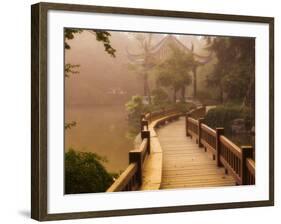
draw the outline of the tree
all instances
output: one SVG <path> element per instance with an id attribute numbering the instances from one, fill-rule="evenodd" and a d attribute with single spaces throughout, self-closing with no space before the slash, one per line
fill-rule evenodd
<path id="1" fill-rule="evenodd" d="M 140 119 L 141 115 L 144 111 L 145 107 L 143 103 L 143 100 L 141 96 L 135 95 L 137 96 L 132 96 L 132 98 L 126 104 L 126 108 L 128 112 L 128 118 L 132 133 L 137 133 L 140 127 Z"/>
<path id="2" fill-rule="evenodd" d="M 97 41 L 102 42 L 104 46 L 106 52 L 112 56 L 115 57 L 115 54 L 116 50 L 111 46 L 110 39 L 111 34 L 109 32 L 105 31 L 91 30 L 81 29 L 65 28 L 64 31 L 65 43 L 64 45 L 66 50 L 72 49 L 71 48 L 67 41 L 67 40 L 71 40 L 74 39 L 74 35 L 77 34 L 81 33 L 84 31 L 86 31 L 94 35 L 95 35 Z"/>
<path id="3" fill-rule="evenodd" d="M 111 35 L 110 33 L 105 31 L 89 30 L 79 29 L 69 28 L 65 28 L 64 31 L 64 46 L 65 50 L 70 50 L 71 48 L 68 42 L 68 40 L 70 40 L 74 39 L 75 35 L 75 34 L 79 34 L 83 32 L 83 31 L 87 31 L 94 35 L 95 35 L 97 41 L 102 42 L 104 46 L 106 52 L 113 57 L 115 57 L 115 54 L 116 50 L 112 47 L 110 43 L 110 39 L 109 39 Z M 80 72 L 76 69 L 80 67 L 80 65 L 76 64 L 74 64 L 66 63 L 64 69 L 64 74 L 66 78 L 69 78 L 71 74 L 77 74 Z M 69 129 L 77 124 L 75 121 L 75 125 L 71 125 L 73 124 L 73 122 L 71 123 L 66 123 L 65 125 L 65 129 Z"/>
<path id="4" fill-rule="evenodd" d="M 110 187 L 113 182 L 113 174 L 109 174 L 106 170 L 102 163 L 106 161 L 105 159 L 101 157 L 96 154 L 88 152 L 78 152 L 71 149 L 65 153 L 65 194 L 85 193 L 89 193 L 104 192 Z"/>
<path id="5" fill-rule="evenodd" d="M 153 64 L 151 62 L 151 57 L 152 39 L 152 35 L 151 33 L 145 34 L 138 33 L 133 35 L 133 36 L 137 41 L 138 44 L 141 51 L 142 52 L 138 55 L 142 55 L 141 56 L 142 63 L 138 65 L 134 64 L 131 68 L 131 69 L 136 71 L 142 76 L 143 82 L 144 96 L 147 96 L 148 98 L 149 103 L 151 103 L 151 92 L 150 90 L 148 70 L 152 69 Z"/>
<path id="6" fill-rule="evenodd" d="M 207 49 L 214 52 L 216 56 L 217 60 L 214 70 L 207 78 L 207 84 L 210 86 L 217 86 L 219 89 L 220 95 L 219 93 L 220 102 L 224 103 L 225 98 L 228 100 L 236 100 L 241 101 L 245 96 L 250 95 L 246 93 L 250 90 L 253 92 L 254 82 L 254 70 L 255 56 L 254 52 L 255 48 L 255 44 L 252 38 L 218 37 L 208 37 L 208 45 Z"/>
<path id="7" fill-rule="evenodd" d="M 135 95 L 137 96 L 132 96 L 131 100 L 130 101 L 126 103 L 126 107 L 128 111 L 131 115 L 131 113 L 141 112 L 144 106 L 142 100 L 142 98 L 143 97 Z"/>
<path id="8" fill-rule="evenodd" d="M 73 127 L 75 127 L 77 123 L 74 121 L 73 121 L 69 123 L 66 123 L 64 128 L 66 129 L 64 130 L 71 129 Z"/>
<path id="9" fill-rule="evenodd" d="M 64 39 L 65 37 L 64 46 L 65 50 L 70 50 L 71 48 L 68 42 L 68 40 L 70 40 L 74 39 L 75 35 L 75 34 L 79 34 L 83 32 L 84 31 L 86 31 L 94 35 L 95 35 L 97 41 L 102 42 L 104 46 L 106 52 L 113 57 L 115 57 L 115 54 L 116 50 L 111 46 L 110 42 L 110 38 L 111 34 L 109 32 L 103 31 L 86 30 L 82 29 L 65 28 L 64 31 Z M 66 63 L 65 66 L 65 77 L 69 77 L 72 74 L 77 74 L 80 72 L 77 70 L 75 70 L 81 66 L 76 64 L 75 65 L 68 63 Z"/>
<path id="10" fill-rule="evenodd" d="M 164 106 L 169 102 L 168 95 L 162 88 L 157 88 L 152 91 L 153 99 L 153 104 L 157 106 Z"/>
<path id="11" fill-rule="evenodd" d="M 157 66 L 156 71 L 157 78 L 157 82 L 160 86 L 167 87 L 173 87 L 174 95 L 173 99 L 175 103 L 177 99 L 177 93 L 180 89 L 181 93 L 181 98 L 183 102 L 185 99 L 185 94 L 186 88 L 191 82 L 190 72 L 194 66 L 194 60 L 192 54 L 188 54 L 184 52 L 178 48 L 174 45 L 170 45 L 171 53 L 169 57 L 163 62 Z"/>

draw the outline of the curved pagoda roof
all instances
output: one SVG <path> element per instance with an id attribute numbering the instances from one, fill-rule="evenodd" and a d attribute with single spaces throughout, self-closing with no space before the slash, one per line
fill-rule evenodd
<path id="1" fill-rule="evenodd" d="M 147 53 L 144 52 L 139 54 L 132 54 L 127 51 L 128 57 L 131 62 L 137 64 L 143 64 L 148 61 L 149 61 L 151 65 L 154 64 L 154 65 L 165 59 L 169 54 L 171 50 L 170 48 L 171 44 L 174 44 L 182 50 L 187 53 L 193 55 L 194 59 L 197 63 L 199 65 L 203 65 L 207 63 L 213 58 L 211 53 L 207 56 L 203 56 L 198 54 L 194 52 L 193 45 L 193 43 L 190 49 L 185 45 L 173 35 L 167 35 L 160 41 L 155 45 L 148 49 Z"/>

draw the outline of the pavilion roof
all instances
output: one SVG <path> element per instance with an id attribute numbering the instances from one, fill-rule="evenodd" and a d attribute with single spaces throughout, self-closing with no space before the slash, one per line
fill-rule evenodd
<path id="1" fill-rule="evenodd" d="M 190 49 L 185 45 L 177 38 L 174 36 L 170 34 L 166 36 L 160 41 L 149 49 L 149 53 L 148 53 L 150 58 L 155 59 L 152 61 L 160 60 L 158 59 L 162 60 L 163 59 L 163 55 L 165 56 L 171 43 L 176 44 L 179 48 L 187 53 L 192 54 L 196 62 L 200 65 L 206 64 L 207 63 L 213 58 L 211 53 L 207 56 L 200 55 L 194 52 L 193 43 Z M 140 64 L 144 63 L 145 59 L 145 53 L 135 54 L 131 54 L 127 49 L 127 53 L 128 57 L 133 63 Z"/>

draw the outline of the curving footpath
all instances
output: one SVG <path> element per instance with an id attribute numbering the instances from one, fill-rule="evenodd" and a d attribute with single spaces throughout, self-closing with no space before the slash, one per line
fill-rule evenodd
<path id="1" fill-rule="evenodd" d="M 211 153 L 204 152 L 204 148 L 199 148 L 195 141 L 185 135 L 185 119 L 182 117 L 177 121 L 172 122 L 157 130 L 157 136 L 163 152 L 162 155 L 163 164 L 162 171 L 161 189 L 183 188 L 194 187 L 206 187 L 227 186 L 231 186 L 235 185 L 235 181 L 231 175 L 226 175 L 224 168 L 216 166 L 216 162 L 212 158 Z"/>

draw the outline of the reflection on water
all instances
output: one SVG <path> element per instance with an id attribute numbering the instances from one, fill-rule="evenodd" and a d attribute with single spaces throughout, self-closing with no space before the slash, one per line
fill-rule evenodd
<path id="1" fill-rule="evenodd" d="M 105 156 L 107 158 L 108 162 L 104 164 L 109 172 L 118 172 L 125 169 L 128 164 L 128 152 L 133 149 L 133 139 L 128 139 L 127 135 L 128 129 L 127 114 L 124 105 L 115 106 L 98 106 L 86 107 L 72 106 L 69 108 L 65 108 L 65 122 L 77 121 L 77 125 L 69 130 L 65 130 L 65 150 L 72 148 L 76 150 L 96 153 L 101 156 Z"/>

